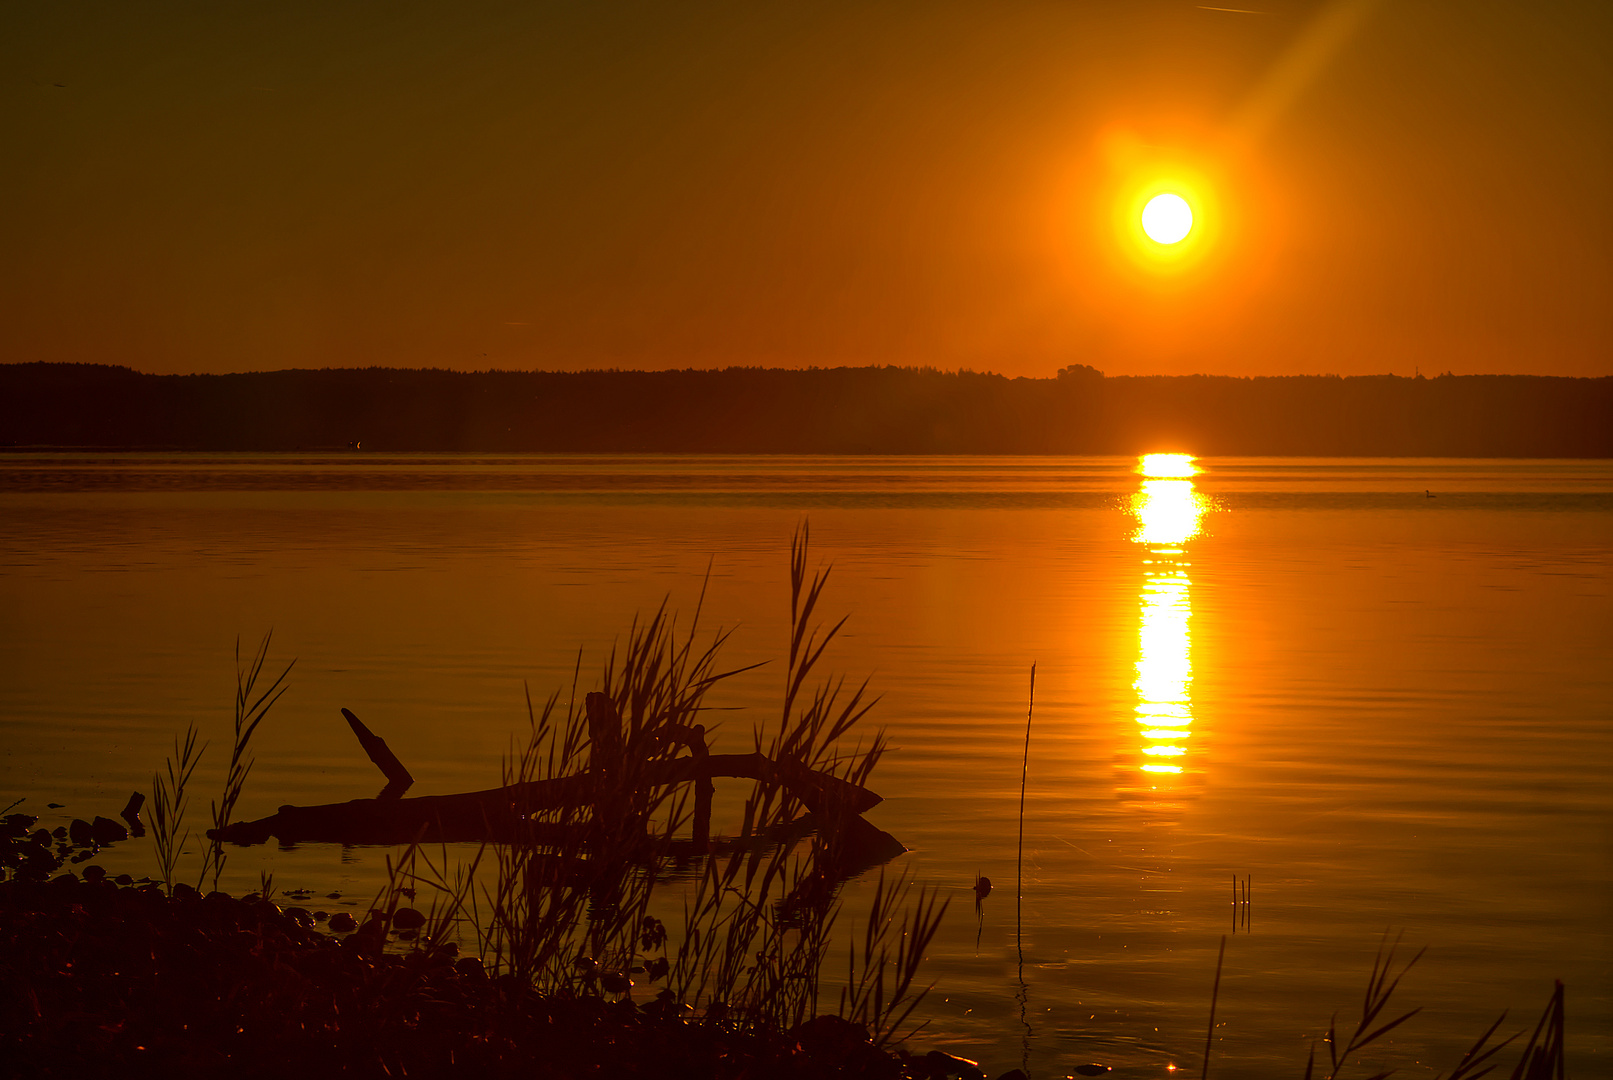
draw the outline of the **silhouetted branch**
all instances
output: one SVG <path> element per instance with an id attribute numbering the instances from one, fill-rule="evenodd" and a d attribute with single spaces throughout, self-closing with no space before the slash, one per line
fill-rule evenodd
<path id="1" fill-rule="evenodd" d="M 341 712 L 371 761 L 379 768 L 389 782 L 377 798 L 388 800 L 400 799 L 414 782 L 414 778 L 380 737 L 375 735 L 348 709 L 342 707 Z"/>

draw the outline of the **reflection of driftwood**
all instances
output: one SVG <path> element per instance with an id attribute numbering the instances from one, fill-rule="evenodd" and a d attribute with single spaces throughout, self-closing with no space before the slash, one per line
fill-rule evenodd
<path id="1" fill-rule="evenodd" d="M 684 782 L 696 785 L 690 853 L 703 854 L 710 850 L 710 820 L 713 777 L 740 778 L 778 785 L 810 811 L 810 823 L 840 866 L 850 872 L 883 862 L 906 850 L 901 844 L 860 817 L 881 801 L 877 793 L 792 761 L 775 761 L 762 754 L 709 754 L 703 727 L 671 726 L 658 737 L 689 748 L 692 756 L 643 760 L 639 747 L 624 739 L 614 706 L 604 694 L 589 694 L 587 700 L 591 748 L 590 770 L 563 777 L 529 781 L 477 792 L 409 798 L 400 797 L 413 778 L 383 742 L 346 709 L 341 710 L 365 750 L 390 781 L 379 798 L 303 807 L 285 805 L 269 817 L 208 831 L 209 839 L 248 845 L 276 838 L 283 843 L 401 844 L 415 842 L 524 842 L 575 848 L 590 844 L 590 825 L 534 821 L 533 814 L 589 807 L 594 821 L 626 821 L 634 794 Z"/>

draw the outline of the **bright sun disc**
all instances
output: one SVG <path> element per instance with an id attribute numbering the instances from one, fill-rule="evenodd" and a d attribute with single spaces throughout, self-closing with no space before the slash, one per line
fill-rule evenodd
<path id="1" fill-rule="evenodd" d="M 1155 196 L 1147 203 L 1142 212 L 1141 219 L 1143 230 L 1154 241 L 1163 245 L 1176 244 L 1187 236 L 1193 225 L 1192 209 L 1180 195 L 1167 193 Z"/>

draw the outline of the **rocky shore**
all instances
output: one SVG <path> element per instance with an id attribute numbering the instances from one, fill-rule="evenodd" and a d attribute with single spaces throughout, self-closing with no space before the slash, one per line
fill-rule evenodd
<path id="1" fill-rule="evenodd" d="M 95 852 L 94 834 L 53 836 L 23 814 L 5 818 L 0 854 L 7 878 L 0 882 L 0 1077 L 134 1077 L 439 1076 L 773 1078 L 906 1078 L 984 1075 L 962 1058 L 877 1048 L 866 1029 L 835 1016 L 819 1016 L 789 1031 L 764 1031 L 709 1009 L 699 1017 L 666 994 L 640 1004 L 601 985 L 574 995 L 541 995 L 510 977 L 490 978 L 479 961 L 451 944 L 430 949 L 408 939 L 422 916 L 409 907 L 356 924 L 350 916 L 277 905 L 256 895 L 237 897 L 175 885 L 171 897 L 161 885 L 108 877 L 94 862 L 63 870 L 63 864 Z M 117 825 L 101 825 L 106 840 Z"/>

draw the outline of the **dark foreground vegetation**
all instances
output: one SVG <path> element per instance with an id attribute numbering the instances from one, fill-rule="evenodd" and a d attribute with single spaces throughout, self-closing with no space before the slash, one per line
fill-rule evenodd
<path id="1" fill-rule="evenodd" d="M 729 674 L 714 665 L 725 633 L 697 647 L 698 617 L 682 632 L 665 609 L 635 627 L 590 694 L 561 708 L 558 693 L 531 709 L 528 737 L 506 760 L 503 787 L 469 796 L 404 799 L 406 771 L 380 738 L 347 714 L 361 743 L 390 780 L 378 799 L 313 809 L 324 842 L 378 842 L 366 830 L 407 828 L 406 848 L 364 918 L 275 905 L 272 881 L 239 900 L 217 890 L 237 824 L 231 818 L 251 768 L 251 738 L 285 688 L 290 669 L 266 672 L 269 638 L 237 670 L 235 717 L 223 797 L 215 801 L 195 887 L 180 881 L 192 776 L 207 747 L 190 728 L 154 776 L 145 822 L 138 793 L 122 814 L 45 832 L 29 814 L 5 817 L 0 841 L 0 1071 L 9 1076 L 217 1076 L 862 1077 L 982 1076 L 971 1063 L 932 1051 L 916 1058 L 899 1046 L 907 1018 L 926 992 L 914 977 L 946 907 L 929 890 L 881 875 L 832 1009 L 819 997 L 842 881 L 905 850 L 860 817 L 877 799 L 863 786 L 884 748 L 882 737 L 844 745 L 872 703 L 836 678 L 815 683 L 814 666 L 839 629 L 815 621 L 827 570 L 809 571 L 804 527 L 791 551 L 792 628 L 781 720 L 769 738 L 754 731 L 753 769 L 712 768 L 702 719 L 706 691 Z M 95 864 L 64 870 L 148 827 L 160 881 L 110 880 Z M 712 780 L 736 775 L 754 781 L 738 836 L 709 836 Z M 675 867 L 694 879 L 681 896 L 682 918 L 661 921 L 655 890 Z M 479 822 L 484 842 L 469 861 L 432 860 L 423 841 L 475 839 Z M 287 809 L 246 826 L 247 844 L 287 828 Z"/>
<path id="2" fill-rule="evenodd" d="M 510 973 L 491 978 L 475 956 L 460 956 L 454 944 L 387 952 L 397 935 L 378 917 L 343 935 L 305 909 L 178 886 L 170 899 L 160 885 L 121 886 L 90 870 L 82 879 L 65 872 L 43 882 L 20 877 L 0 883 L 0 1074 L 9 1077 L 151 1076 L 156 1077 L 418 1076 L 555 1077 L 896 1077 L 929 1074 L 929 1062 L 875 1048 L 866 1027 L 826 1015 L 780 1032 L 737 1020 L 688 1022 L 688 1011 L 660 998 L 641 1006 L 594 985 L 547 995 Z"/>
<path id="3" fill-rule="evenodd" d="M 347 448 L 388 451 L 997 454 L 1131 454 L 1170 448 L 1205 455 L 1515 457 L 1613 457 L 1613 380 L 1525 376 L 1106 377 L 1078 364 L 1049 380 L 894 367 L 793 370 L 743 369 L 646 372 L 461 372 L 372 368 L 300 370 L 223 375 L 156 376 L 108 365 L 0 364 L 0 445 L 267 451 Z"/>

